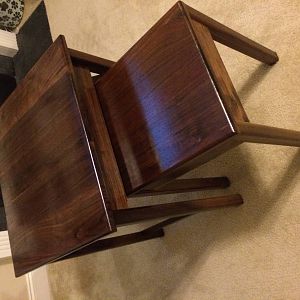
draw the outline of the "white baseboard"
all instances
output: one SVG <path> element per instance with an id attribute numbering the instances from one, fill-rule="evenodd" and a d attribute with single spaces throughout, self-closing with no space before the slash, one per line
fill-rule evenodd
<path id="1" fill-rule="evenodd" d="M 2 258 L 6 258 L 11 256 L 11 252 L 9 240 L 8 233 L 7 231 L 0 231 L 0 259 Z"/>
<path id="2" fill-rule="evenodd" d="M 0 55 L 8 56 L 9 57 L 13 57 L 18 51 L 18 47 L 16 38 L 16 34 L 2 30 L 0 30 Z"/>
<path id="3" fill-rule="evenodd" d="M 46 266 L 44 266 L 34 271 L 29 273 L 26 275 L 27 287 L 29 295 L 29 299 L 32 300 L 52 300 L 47 271 Z"/>
<path id="4" fill-rule="evenodd" d="M 52 300 L 51 294 L 46 266 L 45 266 L 27 274 L 26 275 L 27 288 L 29 297 L 30 300 Z M 10 257 L 11 257 L 11 252 L 9 240 L 8 233 L 7 231 L 0 231 L 0 259 L 4 259 Z"/>

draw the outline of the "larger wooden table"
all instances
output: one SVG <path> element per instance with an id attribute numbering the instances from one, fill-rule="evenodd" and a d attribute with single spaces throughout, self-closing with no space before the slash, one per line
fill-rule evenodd
<path id="1" fill-rule="evenodd" d="M 224 188 L 230 183 L 225 177 L 184 180 L 175 178 L 231 148 L 245 142 L 266 143 L 300 147 L 300 132 L 250 123 L 214 44 L 213 39 L 268 64 L 275 64 L 278 60 L 277 54 L 187 6 L 179 2 L 138 41 L 117 63 L 68 49 L 63 37 L 59 38 L 46 52 L 1 108 L 0 113 L 0 177 L 16 275 L 21 275 L 48 262 L 153 238 L 163 235 L 162 227 L 200 210 L 242 204 L 242 197 L 236 195 L 127 209 L 127 196 L 179 192 L 209 188 Z M 97 241 L 103 236 L 116 231 L 116 226 L 161 217 L 173 217 L 141 232 L 126 236 Z M 92 79 L 90 70 L 103 76 Z"/>
<path id="2" fill-rule="evenodd" d="M 277 53 L 255 42 L 179 1 L 102 77 L 97 80 L 95 84 L 98 92 L 125 188 L 128 194 L 139 193 L 140 189 L 153 190 L 163 184 L 212 159 L 230 149 L 244 142 L 266 143 L 300 147 L 300 131 L 289 130 L 257 124 L 250 122 L 215 45 L 214 40 L 270 65 L 275 64 L 278 60 Z"/>
<path id="3" fill-rule="evenodd" d="M 243 204 L 240 194 L 133 208 L 127 208 L 127 198 L 102 111 L 90 71 L 104 74 L 112 66 L 113 62 L 68 49 L 63 37 L 59 37 L 40 59 L 0 109 L 0 179 L 16 277 L 22 275 L 47 263 L 159 237 L 164 235 L 163 227 L 175 222 L 186 216 L 204 210 Z M 182 192 L 212 188 L 225 188 L 229 186 L 229 180 L 223 177 L 201 179 L 179 180 L 154 193 Z M 117 230 L 118 226 L 157 218 L 168 218 L 162 222 L 141 231 L 117 237 L 100 238 Z"/>

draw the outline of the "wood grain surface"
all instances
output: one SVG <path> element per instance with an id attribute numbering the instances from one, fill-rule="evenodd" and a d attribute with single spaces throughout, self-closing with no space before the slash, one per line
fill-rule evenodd
<path id="1" fill-rule="evenodd" d="M 226 177 L 213 177 L 211 178 L 199 178 L 181 179 L 177 179 L 170 182 L 161 186 L 151 189 L 145 189 L 137 193 L 133 194 L 134 197 L 141 196 L 158 195 L 163 194 L 180 193 L 184 193 L 204 190 L 213 189 L 222 189 L 226 188 L 230 186 L 230 180 Z"/>
<path id="2" fill-rule="evenodd" d="M 101 174 L 101 177 L 106 188 L 108 202 L 107 205 L 110 205 L 111 209 L 119 209 L 128 207 L 127 199 L 116 161 L 103 115 L 98 99 L 90 72 L 84 61 L 79 65 L 74 67 L 75 78 L 77 93 L 80 109 L 89 139 L 91 148 L 94 152 L 97 159 L 95 159 L 95 165 L 98 173 Z"/>
<path id="3" fill-rule="evenodd" d="M 207 28 L 201 24 L 195 21 L 191 20 L 190 22 L 191 30 L 194 35 L 198 45 L 205 57 L 205 61 L 213 79 L 216 87 L 220 95 L 222 102 L 231 121 L 236 128 L 237 121 L 249 121 L 248 117 L 242 105 L 238 95 L 235 89 L 227 71 L 213 40 L 211 34 Z"/>
<path id="4" fill-rule="evenodd" d="M 101 77 L 95 83 L 126 192 L 130 194 L 164 177 L 172 172 L 178 176 L 179 166 L 185 171 L 184 164 L 234 135 L 235 132 L 227 115 L 206 65 L 188 25 L 186 17 L 179 5 L 175 6 L 155 25 L 110 69 Z"/>
<path id="5" fill-rule="evenodd" d="M 232 194 L 234 195 L 221 196 L 217 197 L 184 201 L 145 206 L 118 210 L 113 212 L 114 214 L 115 221 L 118 226 L 132 224 L 154 219 L 159 218 L 170 217 L 193 214 L 200 212 L 198 211 L 217 209 L 222 207 L 233 206 L 237 206 L 243 204 L 243 198 L 238 194 Z"/>
<path id="6" fill-rule="evenodd" d="M 270 49 L 260 44 L 237 32 L 233 30 L 213 19 L 196 10 L 191 7 L 180 1 L 179 0 L 179 4 L 185 7 L 189 14 L 192 19 L 208 28 L 214 40 L 240 52 L 244 54 L 267 64 L 272 65 L 276 63 L 279 59 L 277 53 Z M 252 25 L 255 26 L 255 24 Z"/>
<path id="7" fill-rule="evenodd" d="M 72 76 L 72 68 L 63 38 L 59 38 L 42 57 L 1 108 L 0 113 L 0 174 L 1 186 L 7 218 L 8 227 L 16 276 L 19 276 L 42 265 L 65 255 L 102 236 L 115 230 L 113 222 L 109 219 L 104 200 L 106 190 L 97 176 L 86 132 L 77 101 Z"/>
<path id="8" fill-rule="evenodd" d="M 87 68 L 92 72 L 99 74 L 105 74 L 108 69 L 113 66 L 115 62 L 102 58 L 92 55 L 85 53 L 72 49 L 69 48 L 68 51 L 71 57 L 71 59 L 74 65 L 79 65 L 83 66 Z"/>

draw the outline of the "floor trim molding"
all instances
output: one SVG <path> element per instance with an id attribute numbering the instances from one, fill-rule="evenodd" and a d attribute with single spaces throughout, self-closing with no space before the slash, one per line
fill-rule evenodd
<path id="1" fill-rule="evenodd" d="M 50 288 L 46 266 L 45 266 L 27 274 L 26 277 L 27 287 L 29 298 L 31 300 L 52 300 L 52 298 Z"/>
<path id="2" fill-rule="evenodd" d="M 46 265 L 36 270 L 25 275 L 26 279 L 28 294 L 30 300 L 52 300 Z M 11 252 L 9 240 L 8 233 L 7 231 L 0 231 L 0 259 L 5 259 L 11 256 Z"/>
<path id="3" fill-rule="evenodd" d="M 0 55 L 11 57 L 14 57 L 15 55 L 18 51 L 18 47 L 17 43 L 16 34 L 2 30 L 0 30 Z"/>
<path id="4" fill-rule="evenodd" d="M 7 231 L 0 231 L 0 259 L 4 258 L 11 257 L 11 252 L 9 240 L 8 233 Z"/>

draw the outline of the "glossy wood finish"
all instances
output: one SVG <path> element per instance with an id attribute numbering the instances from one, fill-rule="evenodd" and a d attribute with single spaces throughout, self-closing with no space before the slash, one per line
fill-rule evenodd
<path id="1" fill-rule="evenodd" d="M 13 103 L 11 99 L 0 114 L 0 161 L 0 174 L 4 181 L 5 207 L 8 207 L 17 268 L 23 272 L 46 262 L 74 257 L 163 236 L 162 228 L 200 211 L 222 207 L 240 205 L 243 201 L 240 195 L 234 195 L 133 208 L 127 208 L 126 194 L 136 196 L 141 195 L 191 191 L 206 188 L 227 187 L 229 183 L 226 178 L 183 179 L 171 180 L 245 141 L 299 146 L 299 132 L 248 123 L 247 117 L 213 41 L 214 39 L 259 60 L 272 64 L 278 60 L 276 53 L 246 38 L 204 15 L 179 2 L 133 47 L 116 63 L 67 48 L 62 38 L 51 47 L 23 84 L 23 90 L 17 89 Z M 167 219 L 140 232 L 98 240 L 102 236 L 119 226 L 163 217 Z M 101 75 L 94 78 L 90 76 L 90 70 Z M 32 219 L 28 218 L 29 208 L 33 210 Z"/>
<path id="2" fill-rule="evenodd" d="M 161 186 L 151 189 L 145 189 L 132 195 L 135 197 L 154 195 L 166 194 L 177 193 L 182 193 L 198 191 L 212 189 L 222 189 L 226 188 L 230 186 L 230 180 L 226 177 L 217 177 L 213 178 L 205 178 L 183 179 L 179 179 L 171 181 Z"/>
<path id="3" fill-rule="evenodd" d="M 60 259 L 59 261 L 77 257 L 87 255 L 92 253 L 101 251 L 115 248 L 133 244 L 164 236 L 164 232 L 162 228 L 154 231 L 146 231 L 136 232 L 115 237 L 107 238 L 99 240 L 79 250 Z"/>
<path id="4" fill-rule="evenodd" d="M 81 66 L 74 67 L 74 73 L 80 109 L 85 125 L 86 130 L 88 133 L 90 146 L 95 158 L 95 163 L 98 173 L 101 174 L 101 178 L 103 178 L 108 196 L 107 198 L 112 209 L 119 209 L 128 207 L 127 199 L 116 161 L 114 155 L 108 132 L 105 123 L 102 112 L 91 76 L 90 71 L 88 68 L 89 64 L 85 67 Z"/>
<path id="5" fill-rule="evenodd" d="M 223 44 L 242 53 L 251 57 L 267 64 L 272 65 L 276 63 L 279 59 L 277 53 L 250 39 L 233 30 L 209 17 L 181 2 L 180 3 L 188 12 L 191 18 L 192 19 L 202 24 L 208 28 L 214 40 Z"/>
<path id="6" fill-rule="evenodd" d="M 164 232 L 163 228 L 181 220 L 191 215 L 185 215 L 183 216 L 175 217 L 167 219 L 149 227 L 141 231 L 123 235 L 115 237 L 102 239 L 81 249 L 78 251 L 59 259 L 59 261 L 68 259 L 89 254 L 101 251 L 133 244 L 164 236 Z"/>
<path id="7" fill-rule="evenodd" d="M 114 215 L 116 219 L 116 222 L 119 226 L 131 224 L 137 222 L 141 222 L 158 218 L 173 216 L 147 228 L 141 231 L 114 237 L 99 240 L 77 251 L 59 259 L 59 261 L 93 253 L 114 248 L 128 245 L 164 236 L 163 228 L 181 220 L 191 215 L 203 210 L 208 210 L 230 206 L 236 206 L 242 204 L 244 199 L 239 195 L 230 195 L 230 196 L 210 198 L 210 199 L 195 200 L 151 206 L 123 209 L 114 211 Z"/>
<path id="8" fill-rule="evenodd" d="M 123 225 L 130 224 L 153 219 L 173 216 L 177 216 L 198 213 L 199 211 L 219 208 L 229 206 L 233 206 L 240 205 L 244 202 L 240 195 L 230 195 L 226 196 L 193 200 L 178 202 L 148 206 L 139 207 L 119 210 L 113 212 L 115 221 L 118 226 Z"/>
<path id="9" fill-rule="evenodd" d="M 262 125 L 250 123 L 242 122 L 244 123 L 238 123 L 238 127 L 239 133 L 238 137 L 241 141 L 246 142 L 258 143 L 269 144 L 274 144 L 288 146 L 293 146 L 300 147 L 300 131 L 291 130 Z"/>
<path id="10" fill-rule="evenodd" d="M 5 207 L 16 277 L 21 275 L 71 252 L 115 230 L 114 221 L 109 219 L 104 199 L 106 194 L 105 188 L 95 169 L 94 161 L 77 101 L 72 74 L 71 61 L 67 54 L 67 49 L 63 38 L 59 38 L 46 52 L 0 109 L 0 172 L 1 186 Z"/>
<path id="11" fill-rule="evenodd" d="M 212 77 L 214 81 L 216 87 L 219 92 L 223 104 L 226 110 L 227 114 L 231 121 L 236 128 L 236 122 L 241 121 L 249 121 L 249 120 L 241 104 L 240 100 L 224 65 L 210 33 L 208 29 L 203 25 L 192 20 L 188 23 L 198 45 L 205 57 L 206 64 L 210 71 Z"/>
<path id="12" fill-rule="evenodd" d="M 298 131 L 288 133 L 282 129 L 275 130 L 262 126 L 251 126 L 238 96 L 215 45 L 213 39 L 245 54 L 269 64 L 275 64 L 279 59 L 275 52 L 249 39 L 191 8 L 183 3 L 179 2 L 156 24 L 102 77 L 98 77 L 95 83 L 126 192 L 129 195 L 154 191 L 164 184 L 234 147 L 245 141 L 292 145 L 298 146 Z"/>
<path id="13" fill-rule="evenodd" d="M 71 57 L 72 61 L 74 65 L 79 65 L 89 69 L 92 72 L 100 74 L 104 74 L 109 68 L 113 66 L 115 62 L 102 58 L 88 54 L 72 49 L 69 48 L 69 53 Z"/>
<path id="14" fill-rule="evenodd" d="M 177 4 L 103 76 L 95 82 L 96 87 L 126 192 L 130 194 L 166 176 L 174 170 L 177 177 L 179 168 L 184 169 L 184 164 L 194 158 L 235 135 L 235 131 L 226 113 L 211 76 L 205 64 L 204 59 L 191 32 L 184 12 Z"/>

